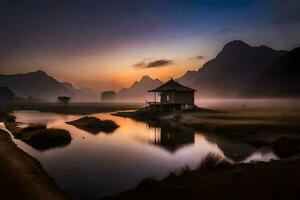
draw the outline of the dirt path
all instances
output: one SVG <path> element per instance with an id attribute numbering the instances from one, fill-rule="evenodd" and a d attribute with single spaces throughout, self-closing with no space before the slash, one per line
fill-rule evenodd
<path id="1" fill-rule="evenodd" d="M 6 200 L 7 199 L 12 200 L 16 199 L 29 200 L 59 200 L 68 199 L 67 195 L 55 185 L 54 180 L 50 178 L 37 160 L 33 158 L 15 145 L 10 136 L 10 134 L 3 130 L 0 130 L 0 199 Z"/>

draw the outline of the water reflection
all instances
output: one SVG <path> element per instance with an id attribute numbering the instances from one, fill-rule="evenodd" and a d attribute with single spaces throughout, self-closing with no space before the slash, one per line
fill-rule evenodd
<path id="1" fill-rule="evenodd" d="M 171 152 L 175 152 L 176 150 L 181 148 L 185 146 L 186 145 L 193 144 L 195 139 L 195 133 L 192 131 L 180 126 L 176 126 L 171 124 L 165 123 L 155 122 L 151 121 L 153 122 L 148 122 L 149 127 L 154 129 L 154 137 L 150 138 L 150 141 L 155 145 L 157 145 Z"/>
<path id="2" fill-rule="evenodd" d="M 168 173 L 184 166 L 188 165 L 192 168 L 197 166 L 203 157 L 212 152 L 218 154 L 224 158 L 237 161 L 248 162 L 255 160 L 266 160 L 276 158 L 272 152 L 263 151 L 240 144 L 236 141 L 231 141 L 197 132 L 192 132 L 178 125 L 153 122 L 146 123 L 137 121 L 127 118 L 112 116 L 107 113 L 90 115 L 102 119 L 109 119 L 115 121 L 120 127 L 112 134 L 91 134 L 86 131 L 64 123 L 84 116 L 68 115 L 63 115 L 48 113 L 43 113 L 32 111 L 19 111 L 13 114 L 17 117 L 17 120 L 26 123 L 39 123 L 42 121 L 46 123 L 48 128 L 61 128 L 69 131 L 73 138 L 71 144 L 62 148 L 57 148 L 42 152 L 35 149 L 19 140 L 13 140 L 17 145 L 34 157 L 38 159 L 49 174 L 54 178 L 61 188 L 70 193 L 73 199 L 96 199 L 102 196 L 107 195 L 115 194 L 134 187 L 143 179 L 147 177 L 155 177 L 158 179 L 165 177 Z"/>
<path id="3" fill-rule="evenodd" d="M 56 145 L 46 146 L 44 147 L 32 145 L 28 143 L 25 144 L 27 144 L 37 151 L 42 152 L 44 152 L 55 149 L 64 148 L 70 144 L 72 142 L 68 142 L 68 143 Z"/>
<path id="4" fill-rule="evenodd" d="M 257 151 L 257 148 L 254 147 L 248 144 L 237 141 L 235 142 L 223 136 L 218 135 L 206 134 L 205 134 L 207 140 L 216 144 L 222 151 L 226 157 L 235 162 L 240 162 L 242 161 Z"/>

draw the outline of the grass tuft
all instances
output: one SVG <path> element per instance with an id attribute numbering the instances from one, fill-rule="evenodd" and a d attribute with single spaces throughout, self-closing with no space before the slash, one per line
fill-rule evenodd
<path id="1" fill-rule="evenodd" d="M 204 170 L 221 169 L 227 169 L 232 167 L 232 164 L 229 162 L 225 160 L 219 155 L 213 153 L 209 153 L 207 156 L 202 159 L 198 167 L 197 166 L 197 170 Z"/>
<path id="2" fill-rule="evenodd" d="M 169 174 L 167 176 L 167 178 L 176 178 L 178 176 L 176 172 L 177 171 L 173 171 L 169 172 Z"/>
<path id="3" fill-rule="evenodd" d="M 152 186 L 157 182 L 155 178 L 153 177 L 148 177 L 144 179 L 138 184 L 138 186 L 136 187 L 141 188 L 147 188 Z"/>
<path id="4" fill-rule="evenodd" d="M 5 119 L 6 122 L 12 123 L 16 121 L 16 117 L 11 115 L 8 115 Z"/>
<path id="5" fill-rule="evenodd" d="M 22 132 L 26 132 L 37 131 L 43 129 L 47 129 L 46 125 L 38 124 L 32 124 L 22 130 Z"/>
<path id="6" fill-rule="evenodd" d="M 180 169 L 178 173 L 179 176 L 182 176 L 190 172 L 191 170 L 192 169 L 188 166 L 186 165 Z"/>

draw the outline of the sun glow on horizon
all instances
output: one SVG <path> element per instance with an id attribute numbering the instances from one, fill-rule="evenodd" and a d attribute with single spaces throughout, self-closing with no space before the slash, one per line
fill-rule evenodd
<path id="1" fill-rule="evenodd" d="M 299 20 L 297 16 L 297 4 L 278 1 L 274 3 L 251 1 L 228 1 L 224 2 L 198 1 L 175 1 L 169 4 L 154 0 L 148 1 L 131 1 L 124 4 L 120 4 L 114 1 L 95 1 L 89 2 L 81 0 L 68 1 L 59 4 L 49 0 L 21 3 L 14 1 L 8 1 L 0 7 L 3 19 L 0 23 L 3 28 L 0 39 L 0 74 L 12 74 L 43 70 L 60 81 L 72 83 L 76 88 L 88 87 L 100 90 L 117 90 L 130 85 L 145 75 L 165 81 L 171 77 L 178 78 L 189 70 L 197 70 L 207 61 L 215 57 L 222 47 L 231 40 L 242 40 L 251 45 L 263 44 L 276 49 L 286 49 L 295 47 L 299 42 Z M 150 66 L 137 68 L 133 66 L 146 60 Z"/>

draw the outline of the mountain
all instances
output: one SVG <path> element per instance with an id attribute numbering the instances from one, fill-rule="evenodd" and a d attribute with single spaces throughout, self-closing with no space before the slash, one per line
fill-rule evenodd
<path id="1" fill-rule="evenodd" d="M 287 51 L 277 51 L 265 46 L 253 47 L 239 40 L 235 40 L 226 44 L 218 55 L 213 59 L 204 64 L 202 68 L 195 72 L 186 73 L 186 74 L 177 80 L 183 84 L 197 89 L 202 96 L 225 97 L 234 97 L 239 95 L 244 90 L 254 81 L 265 71 L 266 71 L 271 64 L 287 53 Z"/>
<path id="2" fill-rule="evenodd" d="M 69 96 L 73 98 L 73 100 L 90 99 L 96 99 L 97 97 L 96 93 L 91 91 L 91 89 L 84 88 L 80 89 L 75 89 L 71 83 L 65 82 L 60 82 L 55 79 L 44 72 L 39 70 L 39 71 L 22 74 L 4 75 L 0 75 L 0 87 L 6 87 L 13 91 L 17 97 L 32 97 L 44 100 L 49 100 L 54 101 L 59 96 Z"/>
<path id="3" fill-rule="evenodd" d="M 75 90 L 75 89 L 71 83 L 67 82 L 61 82 L 62 85 L 70 90 Z"/>
<path id="4" fill-rule="evenodd" d="M 178 82 L 182 84 L 183 84 L 187 85 L 192 86 L 194 81 L 196 80 L 198 75 L 198 71 L 187 71 L 183 76 L 176 80 Z"/>
<path id="5" fill-rule="evenodd" d="M 300 47 L 288 52 L 282 56 L 263 72 L 254 83 L 249 93 L 253 95 L 277 97 L 299 97 L 300 95 Z"/>
<path id="6" fill-rule="evenodd" d="M 78 88 L 78 89 L 74 87 L 71 83 L 67 82 L 61 82 L 62 85 L 67 88 L 71 91 L 72 91 L 77 95 L 73 96 L 73 99 L 80 101 L 97 101 L 99 100 L 99 96 L 98 92 L 94 89 L 93 89 L 86 87 Z"/>
<path id="7" fill-rule="evenodd" d="M 81 101 L 91 101 L 89 102 L 99 101 L 100 96 L 100 92 L 99 92 L 95 89 L 90 88 L 86 87 L 81 87 L 83 88 L 75 89 L 77 96 L 78 100 Z"/>
<path id="8" fill-rule="evenodd" d="M 133 99 L 131 100 L 141 99 L 145 100 L 147 97 L 147 91 L 157 87 L 164 83 L 159 80 L 160 79 L 153 79 L 148 76 L 143 76 L 140 81 L 137 81 L 132 84 L 129 88 L 124 88 L 120 90 L 117 94 L 117 98 L 120 99 Z"/>
<path id="9" fill-rule="evenodd" d="M 39 70 L 39 71 L 24 74 L 4 75 L 0 75 L 0 85 L 8 88 L 14 92 L 17 96 L 26 97 L 30 96 L 42 99 L 56 99 L 57 96 L 62 95 L 73 96 L 75 95 L 74 91 L 70 89 L 53 78 L 44 72 Z"/>

